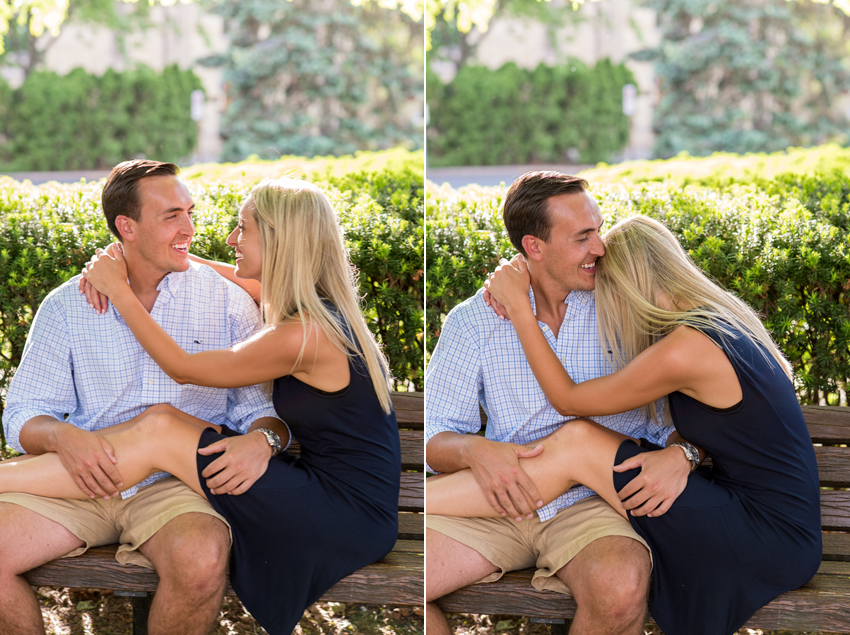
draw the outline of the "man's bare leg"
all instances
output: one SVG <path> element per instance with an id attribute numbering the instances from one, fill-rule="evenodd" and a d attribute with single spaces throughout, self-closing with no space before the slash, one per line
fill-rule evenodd
<path id="1" fill-rule="evenodd" d="M 151 608 L 149 623 L 149 635 L 208 635 L 220 608 L 225 586 L 225 574 L 230 544 L 229 530 L 224 523 L 211 515 L 200 513 L 187 513 L 174 518 L 141 546 L 140 551 L 155 565 L 160 581 Z"/>
<path id="2" fill-rule="evenodd" d="M 647 598 L 650 576 L 650 560 L 648 550 L 636 540 L 623 536 L 608 536 L 592 542 L 567 564 L 557 572 L 558 577 L 569 587 L 577 603 L 577 611 L 570 631 L 571 635 L 642 635 L 647 609 Z"/>
<path id="3" fill-rule="evenodd" d="M 10 503 L 0 503 L 0 534 L 5 537 L 0 543 L 0 633 L 7 635 L 41 635 L 45 633 L 40 609 L 35 596 L 29 584 L 20 574 L 64 555 L 85 543 L 59 524 L 23 507 Z"/>
<path id="4" fill-rule="evenodd" d="M 473 583 L 498 570 L 496 566 L 474 550 L 438 532 L 426 529 L 426 626 L 428 635 L 449 635 L 451 631 L 444 615 L 434 601 L 449 593 Z"/>

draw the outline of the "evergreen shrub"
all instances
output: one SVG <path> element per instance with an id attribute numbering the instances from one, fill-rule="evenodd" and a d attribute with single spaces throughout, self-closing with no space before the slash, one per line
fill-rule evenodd
<path id="1" fill-rule="evenodd" d="M 190 95 L 193 90 L 202 88 L 200 79 L 190 70 L 184 71 L 173 65 L 158 73 L 144 66 L 125 72 L 107 71 L 103 76 L 95 76 L 78 68 L 63 77 L 51 71 L 33 72 L 18 89 L 12 90 L 0 80 L 0 170 L 7 172 L 28 171 L 107 169 L 128 157 L 146 157 L 178 162 L 191 154 L 197 142 L 197 124 L 190 117 Z"/>
<path id="2" fill-rule="evenodd" d="M 325 189 L 339 214 L 352 261 L 359 270 L 364 313 L 389 358 L 396 389 L 422 390 L 424 353 L 423 330 L 423 173 L 406 168 L 378 173 L 363 172 L 313 181 Z M 0 179 L 0 278 L 8 282 L 0 287 L 0 395 L 4 393 L 20 360 L 29 326 L 40 303 L 53 288 L 77 275 L 96 247 L 102 247 L 113 241 L 102 215 L 100 200 L 103 181 L 71 185 L 47 184 L 37 188 L 5 178 Z M 187 181 L 196 206 L 193 253 L 201 257 L 233 262 L 233 251 L 224 241 L 236 224 L 238 208 L 254 183 L 196 179 Z"/>
<path id="3" fill-rule="evenodd" d="M 591 193 L 598 201 L 607 226 L 632 214 L 646 214 L 666 224 L 701 268 L 726 289 L 731 290 L 762 314 L 765 324 L 794 367 L 801 402 L 816 403 L 823 398 L 834 404 L 850 373 L 850 230 L 848 225 L 850 178 L 816 176 L 784 177 L 760 184 L 732 185 L 722 189 L 691 185 L 683 188 L 665 183 L 593 183 Z M 474 294 L 501 258 L 514 254 L 500 218 L 504 189 L 471 187 L 460 191 L 428 186 L 427 304 L 427 351 L 433 351 L 445 316 L 457 303 Z"/>
<path id="4" fill-rule="evenodd" d="M 636 81 L 624 64 L 614 64 L 605 58 L 591 68 L 576 59 L 555 68 L 542 64 L 532 70 L 521 69 L 512 62 L 494 71 L 482 66 L 464 66 L 449 85 L 443 85 L 437 75 L 429 70 L 426 76 L 429 111 L 428 134 L 429 164 L 433 166 L 551 163 L 592 163 L 608 160 L 626 146 L 629 133 L 629 121 L 622 111 L 622 87 Z"/>

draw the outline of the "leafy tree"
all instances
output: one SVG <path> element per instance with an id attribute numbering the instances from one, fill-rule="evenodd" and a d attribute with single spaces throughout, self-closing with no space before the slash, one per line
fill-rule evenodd
<path id="1" fill-rule="evenodd" d="M 847 118 L 835 107 L 839 97 L 850 89 L 850 65 L 847 58 L 850 29 L 850 18 L 834 6 L 811 3 L 779 2 L 772 0 L 740 0 L 732 4 L 710 0 L 643 0 L 641 4 L 658 12 L 662 39 L 658 47 L 635 54 L 636 59 L 655 61 L 662 96 L 655 112 L 657 138 L 655 154 L 665 158 L 683 150 L 698 156 L 721 150 L 737 152 L 774 151 L 793 146 L 809 146 L 831 140 L 847 141 Z"/>
<path id="2" fill-rule="evenodd" d="M 26 78 L 41 65 L 48 51 L 58 37 L 58 29 L 43 29 L 42 7 L 36 3 L 24 2 L 16 5 L 17 10 L 7 27 L 4 47 L 3 28 L 0 29 L 0 65 L 22 68 Z M 149 4 L 145 2 L 134 5 L 132 10 L 124 10 L 113 0 L 68 0 L 63 20 L 81 24 L 102 25 L 120 34 L 146 26 L 149 12 Z M 4 0 L 0 0 L 0 27 L 3 27 Z"/>
<path id="3" fill-rule="evenodd" d="M 442 7 L 430 34 L 429 62 L 436 60 L 453 63 L 455 73 L 465 66 L 474 58 L 478 45 L 487 29 L 480 26 L 473 26 L 469 29 L 461 28 L 458 13 L 452 13 L 450 7 Z M 569 23 L 576 23 L 583 20 L 582 13 L 564 10 L 563 6 L 537 0 L 495 0 L 489 20 L 504 17 L 536 22 L 546 25 L 550 44 L 557 51 L 556 33 L 558 29 Z"/>
<path id="4" fill-rule="evenodd" d="M 0 0 L 0 56 L 4 51 L 4 40 L 13 25 L 24 27 L 25 31 L 38 38 L 47 30 L 53 37 L 57 36 L 64 21 L 70 17 L 73 11 L 73 6 L 77 0 Z M 355 6 L 375 4 L 388 9 L 397 9 L 415 20 L 421 20 L 424 11 L 423 0 L 350 0 Z M 149 0 L 145 3 L 138 0 L 120 0 L 121 2 L 135 4 L 139 6 L 156 4 L 156 0 Z M 90 3 L 94 8 L 107 2 L 112 3 L 112 0 L 95 0 Z M 173 4 L 177 0 L 162 0 L 162 5 Z M 190 3 L 198 0 L 180 0 L 184 3 Z M 106 8 L 107 13 L 111 10 Z"/>
<path id="5" fill-rule="evenodd" d="M 356 8 L 346 0 L 208 0 L 208 7 L 228 20 L 231 43 L 226 54 L 206 59 L 203 63 L 223 67 L 229 102 L 221 127 L 225 142 L 222 158 L 231 162 L 255 154 L 267 159 L 284 155 L 338 155 L 399 145 L 422 147 L 422 128 L 411 119 L 410 101 L 420 100 L 423 88 L 422 26 L 400 12 L 383 9 L 374 4 Z"/>
<path id="6" fill-rule="evenodd" d="M 441 18 L 456 25 L 461 32 L 468 32 L 474 27 L 486 32 L 489 23 L 495 13 L 499 0 L 425 0 L 425 18 L 426 28 L 429 34 L 436 28 Z M 822 4 L 832 4 L 846 13 L 850 13 L 850 4 L 845 0 L 784 0 L 788 2 L 814 2 Z M 584 4 L 586 0 L 570 0 L 574 9 Z M 766 0 L 766 2 L 781 4 L 783 0 Z M 548 3 L 552 0 L 543 0 Z"/>

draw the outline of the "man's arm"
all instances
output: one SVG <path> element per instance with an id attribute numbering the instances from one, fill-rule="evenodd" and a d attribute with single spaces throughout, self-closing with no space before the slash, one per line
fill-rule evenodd
<path id="1" fill-rule="evenodd" d="M 264 417 L 254 422 L 247 434 L 237 437 L 229 437 L 198 450 L 199 454 L 206 455 L 223 452 L 222 456 L 213 461 L 201 474 L 207 481 L 207 485 L 213 494 L 241 494 L 248 490 L 267 470 L 269 460 L 272 456 L 272 449 L 265 435 L 256 431 L 260 428 L 270 429 L 279 435 L 282 448 L 289 445 L 289 431 L 287 426 L 276 417 Z"/>
<path id="2" fill-rule="evenodd" d="M 479 435 L 441 432 L 430 439 L 426 448 L 430 464 L 445 472 L 453 472 L 467 468 L 471 470 L 491 506 L 503 516 L 509 516 L 519 522 L 524 517 L 531 519 L 534 510 L 543 506 L 543 501 L 534 483 L 521 468 L 518 459 L 536 457 L 542 450 L 542 444 L 531 448 L 518 444 L 493 441 Z"/>
<path id="3" fill-rule="evenodd" d="M 532 482 L 519 466 L 518 457 L 535 456 L 538 452 L 517 444 L 496 442 L 476 434 L 480 428 L 480 420 L 478 394 L 483 388 L 480 346 L 476 335 L 456 309 L 447 318 L 426 373 L 426 458 L 429 471 L 450 472 L 470 468 L 489 502 L 498 513 L 520 519 L 531 515 L 542 503 L 540 495 Z M 472 302 L 481 302 L 482 298 L 476 297 Z"/>
<path id="4" fill-rule="evenodd" d="M 118 495 L 123 480 L 115 467 L 114 451 L 107 441 L 95 434 L 75 427 L 64 421 L 65 415 L 77 409 L 77 396 L 74 381 L 69 334 L 58 292 L 53 292 L 42 304 L 33 321 L 19 366 L 9 388 L 3 418 L 7 441 L 18 451 L 34 454 L 55 451 L 81 490 L 89 496 L 107 498 L 111 495 Z"/>

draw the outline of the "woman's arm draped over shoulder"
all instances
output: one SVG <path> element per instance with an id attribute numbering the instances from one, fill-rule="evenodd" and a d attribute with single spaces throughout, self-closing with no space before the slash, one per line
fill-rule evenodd
<path id="1" fill-rule="evenodd" d="M 235 274 L 236 267 L 230 264 L 204 259 L 189 253 L 189 259 L 197 263 L 206 265 L 210 267 L 223 277 L 239 286 L 243 289 L 259 304 L 261 291 L 261 283 L 256 280 L 239 278 Z"/>
<path id="2" fill-rule="evenodd" d="M 317 328 L 309 326 L 305 353 L 302 362 L 295 366 L 304 341 L 304 333 L 300 323 L 280 324 L 266 328 L 247 340 L 227 349 L 190 354 L 183 350 L 151 316 L 138 299 L 127 282 L 126 266 L 121 255 L 110 256 L 103 253 L 88 267 L 85 275 L 99 291 L 106 293 L 144 349 L 175 382 L 222 388 L 242 387 L 260 383 L 301 370 L 302 365 L 314 362 L 319 333 Z"/>
<path id="3" fill-rule="evenodd" d="M 613 374 L 577 384 L 571 378 L 543 335 L 532 310 L 528 294 L 528 273 L 524 262 L 518 259 L 515 266 L 505 265 L 501 266 L 486 284 L 495 298 L 504 305 L 520 340 L 531 368 L 547 398 L 559 413 L 566 416 L 588 416 L 621 413 L 647 404 L 674 391 L 688 386 L 692 375 L 687 359 L 687 351 L 681 348 L 686 342 L 678 333 L 687 329 L 679 329 L 642 353 L 623 369 Z"/>

